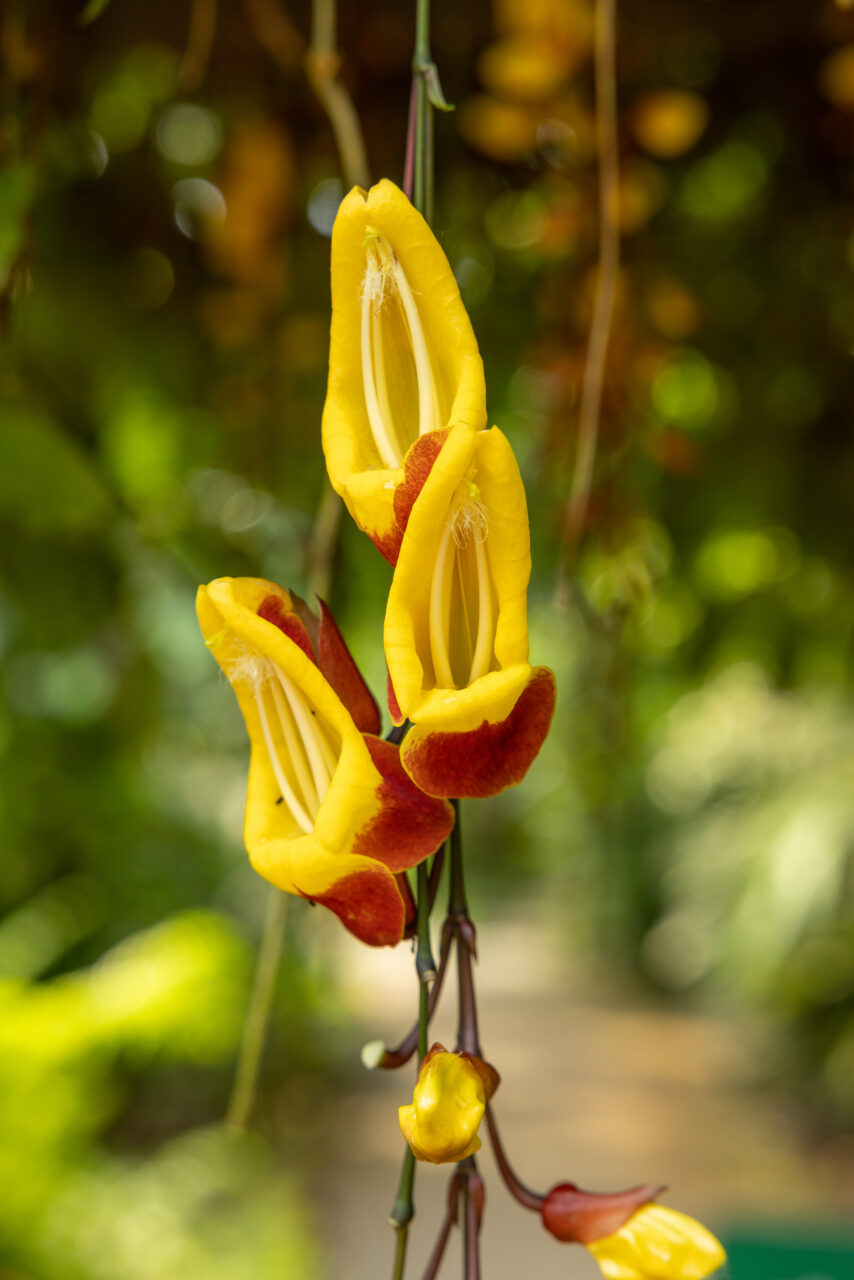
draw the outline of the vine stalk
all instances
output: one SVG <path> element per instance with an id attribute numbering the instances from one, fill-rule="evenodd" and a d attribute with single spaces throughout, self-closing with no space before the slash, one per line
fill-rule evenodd
<path id="1" fill-rule="evenodd" d="M 599 249 L 597 285 L 583 378 L 577 450 L 571 489 L 565 508 L 559 557 L 556 603 L 563 608 L 569 605 L 571 575 L 588 507 L 599 433 L 603 386 L 613 314 L 620 257 L 619 216 L 619 170 L 615 51 L 616 0 L 596 0 L 595 70 L 597 139 L 599 159 Z"/>

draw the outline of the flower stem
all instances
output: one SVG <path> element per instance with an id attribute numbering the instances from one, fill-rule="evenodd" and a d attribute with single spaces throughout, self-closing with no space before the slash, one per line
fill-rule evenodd
<path id="1" fill-rule="evenodd" d="M 396 1197 L 388 1223 L 396 1230 L 396 1244 L 392 1280 L 403 1280 L 407 1245 L 409 1224 L 414 1216 L 413 1193 L 416 1163 L 414 1155 L 408 1145 L 403 1158 Z"/>
<path id="2" fill-rule="evenodd" d="M 428 1028 L 431 1009 L 430 984 L 437 977 L 430 936 L 430 892 L 426 861 L 422 861 L 417 868 L 417 912 L 418 928 L 415 964 L 419 985 L 419 1013 L 417 1039 L 419 1063 L 427 1051 Z M 390 1217 L 390 1223 L 397 1233 L 393 1280 L 403 1280 L 409 1224 L 414 1216 L 413 1194 L 415 1171 L 415 1158 L 408 1145 L 404 1155 L 396 1199 Z"/>
<path id="3" fill-rule="evenodd" d="M 570 493 L 565 507 L 559 559 L 556 602 L 564 608 L 569 602 L 572 570 L 588 507 L 599 431 L 603 386 L 619 267 L 620 245 L 618 216 L 619 172 L 615 53 L 616 0 L 596 0 L 595 72 L 597 137 L 599 156 L 599 214 L 600 224 L 598 280 L 583 378 L 577 452 Z"/>
<path id="4" fill-rule="evenodd" d="M 458 1047 L 477 1056 L 481 1056 L 476 999 L 472 962 L 476 954 L 476 933 L 474 925 L 469 917 L 464 878 L 461 815 L 460 800 L 454 800 L 456 819 L 451 835 L 450 891 L 448 915 L 455 933 L 458 965 L 459 1008 L 458 1023 Z"/>
<path id="5" fill-rule="evenodd" d="M 413 204 L 424 216 L 428 223 L 432 222 L 433 210 L 433 184 L 432 109 L 428 95 L 427 73 L 431 65 L 431 56 L 429 35 L 430 21 L 430 0 L 416 0 L 416 34 L 413 60 L 414 110 L 414 135 Z"/>
<path id="6" fill-rule="evenodd" d="M 470 1156 L 459 1164 L 459 1170 L 462 1177 L 463 1225 L 463 1240 L 464 1280 L 481 1280 L 479 1239 L 484 1203 L 484 1188 L 474 1157 Z"/>
<path id="7" fill-rule="evenodd" d="M 500 1139 L 491 1105 L 486 1103 L 486 1120 L 495 1159 L 505 1185 L 516 1200 L 525 1207 L 540 1212 L 545 1197 L 529 1188 L 518 1178 L 509 1162 Z"/>
<path id="8" fill-rule="evenodd" d="M 420 1017 L 412 1029 L 398 1045 L 392 1048 L 386 1048 L 376 1067 L 384 1069 L 393 1069 L 402 1066 L 409 1060 L 419 1047 L 418 1042 L 421 1022 Z M 431 989 L 428 1004 L 428 1024 L 438 1003 L 447 970 L 453 934 L 450 922 L 446 921 L 443 928 L 439 954 L 439 962 L 436 977 Z"/>
<path id="9" fill-rule="evenodd" d="M 225 1118 L 226 1125 L 241 1130 L 246 1129 L 254 1103 L 279 961 L 287 906 L 286 894 L 271 885 L 267 892 L 267 909 L 252 991 L 234 1080 Z"/>

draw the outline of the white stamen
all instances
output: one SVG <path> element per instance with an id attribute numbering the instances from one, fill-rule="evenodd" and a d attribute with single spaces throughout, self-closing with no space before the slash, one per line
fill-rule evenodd
<path id="1" fill-rule="evenodd" d="M 446 526 L 443 532 L 433 571 L 429 610 L 429 637 L 436 685 L 453 688 L 455 684 L 451 669 L 449 651 L 450 614 L 450 601 L 453 576 L 453 560 L 449 563 L 453 542 L 452 527 Z"/>
<path id="2" fill-rule="evenodd" d="M 276 663 L 272 663 L 274 672 L 281 685 L 295 718 L 298 730 L 308 755 L 309 761 L 317 792 L 318 802 L 322 802 L 326 794 L 336 762 L 330 747 L 320 729 L 305 696 L 292 680 Z"/>
<path id="3" fill-rule="evenodd" d="M 393 259 L 392 272 L 401 300 L 409 329 L 413 355 L 415 363 L 419 398 L 419 435 L 438 429 L 441 425 L 438 420 L 437 401 L 433 372 L 423 330 L 415 301 L 407 279 L 398 261 Z"/>
<path id="4" fill-rule="evenodd" d="M 377 292 L 374 276 L 380 276 L 379 293 L 380 303 L 382 296 L 382 273 L 378 271 L 369 254 L 368 268 L 361 294 L 361 358 L 363 385 L 367 412 L 372 433 L 383 464 L 391 468 L 398 468 L 401 458 L 389 434 L 378 398 L 371 347 L 372 325 L 372 314 Z M 383 391 L 386 412 L 388 412 L 387 399 Z M 381 353 L 378 358 L 381 363 L 383 358 Z"/>
<path id="5" fill-rule="evenodd" d="M 319 797 L 307 761 L 306 751 L 295 725 L 293 714 L 285 697 L 278 679 L 274 678 L 271 682 L 271 688 L 280 723 L 284 733 L 287 750 L 303 794 L 306 808 L 312 816 L 316 816 L 319 806 Z"/>
<path id="6" fill-rule="evenodd" d="M 491 663 L 493 639 L 493 621 L 492 598 L 488 566 L 484 541 L 475 539 L 474 548 L 478 586 L 478 618 L 477 639 L 471 666 L 470 683 L 488 672 Z"/>
<path id="7" fill-rule="evenodd" d="M 262 692 L 256 688 L 255 697 L 264 738 L 273 772 L 285 802 L 294 818 L 305 834 L 309 834 L 313 829 L 313 822 L 297 799 L 284 771 L 278 756 L 268 719 Z"/>

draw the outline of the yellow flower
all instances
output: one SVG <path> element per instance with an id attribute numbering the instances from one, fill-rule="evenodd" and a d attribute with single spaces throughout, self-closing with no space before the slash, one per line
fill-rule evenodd
<path id="1" fill-rule="evenodd" d="M 321 604 L 321 618 L 315 618 L 303 603 L 269 581 L 222 578 L 198 589 L 197 610 L 204 639 L 235 691 L 251 743 L 244 836 L 251 863 L 262 876 L 281 889 L 329 907 L 358 938 L 372 945 L 394 944 L 403 936 L 405 905 L 395 876 L 434 852 L 454 824 L 452 809 L 422 795 L 403 772 L 396 747 L 377 737 L 380 716 L 327 608 Z"/>
<path id="2" fill-rule="evenodd" d="M 717 1239 L 695 1219 L 670 1208 L 652 1203 L 643 1207 L 614 1233 L 587 1245 L 607 1280 L 703 1280 L 719 1269 L 726 1261 L 725 1251 Z"/>
<path id="3" fill-rule="evenodd" d="M 523 485 L 511 447 L 498 428 L 478 432 L 461 423 L 450 431 L 410 510 L 387 603 L 384 635 L 393 719 L 413 722 L 400 748 L 403 765 L 420 788 L 435 796 L 487 796 L 520 781 L 541 747 L 554 710 L 555 680 L 548 668 L 532 668 L 528 660 L 526 593 L 531 567 L 527 510 Z"/>
<path id="4" fill-rule="evenodd" d="M 725 1251 L 717 1239 L 700 1223 L 684 1214 L 653 1202 L 662 1187 L 641 1186 L 617 1193 L 598 1193 L 582 1191 L 571 1182 L 556 1185 L 544 1198 L 541 1208 L 543 1224 L 550 1233 L 563 1242 L 583 1244 L 593 1254 L 606 1280 L 706 1280 L 726 1262 Z"/>
<path id="5" fill-rule="evenodd" d="M 385 179 L 368 192 L 355 187 L 340 205 L 332 235 L 332 317 L 328 390 L 323 417 L 323 444 L 330 480 L 356 521 L 394 564 L 401 533 L 394 507 L 395 489 L 402 479 L 405 457 L 418 439 L 461 421 L 478 428 L 486 424 L 485 385 L 477 344 L 448 261 L 426 222 L 395 185 Z"/>
<path id="6" fill-rule="evenodd" d="M 437 1164 L 460 1161 L 480 1149 L 481 1141 L 477 1134 L 487 1101 L 498 1086 L 498 1077 L 492 1066 L 465 1052 L 450 1053 L 436 1043 L 422 1061 L 411 1105 L 400 1106 L 398 1114 L 402 1132 L 417 1159 Z"/>

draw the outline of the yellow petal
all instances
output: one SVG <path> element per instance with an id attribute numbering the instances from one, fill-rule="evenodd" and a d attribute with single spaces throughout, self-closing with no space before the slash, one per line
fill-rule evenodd
<path id="1" fill-rule="evenodd" d="M 330 479 L 356 521 L 382 547 L 394 529 L 393 495 L 407 451 L 420 435 L 461 421 L 478 428 L 485 424 L 485 383 L 477 344 L 449 264 L 426 222 L 396 186 L 385 179 L 367 192 L 355 187 L 340 206 L 332 236 L 332 318 L 328 391 L 323 418 L 323 443 Z"/>
<path id="2" fill-rule="evenodd" d="M 481 1145 L 477 1132 L 485 1110 L 485 1092 L 483 1079 L 471 1060 L 454 1053 L 434 1052 L 423 1062 L 414 1091 L 413 1104 L 399 1108 L 399 1122 L 403 1133 L 417 1159 L 438 1164 L 462 1160 L 479 1149 Z"/>
<path id="3" fill-rule="evenodd" d="M 244 836 L 251 863 L 260 874 L 283 890 L 315 900 L 334 899 L 336 912 L 353 928 L 353 920 L 341 906 L 342 896 L 357 894 L 362 914 L 369 876 L 372 895 L 388 912 L 402 904 L 392 873 L 378 860 L 350 852 L 358 835 L 379 813 L 381 776 L 374 765 L 364 739 L 343 704 L 318 669 L 295 642 L 256 612 L 264 600 L 274 594 L 290 609 L 290 597 L 275 585 L 260 579 L 220 579 L 199 590 L 197 608 L 203 635 L 235 691 L 252 742 Z M 289 749 L 288 732 L 309 741 L 302 759 Z M 283 691 L 291 690 L 292 703 L 285 707 Z M 389 940 L 379 923 L 376 935 Z"/>
<path id="4" fill-rule="evenodd" d="M 706 1280 L 726 1262 L 725 1251 L 717 1239 L 696 1220 L 667 1207 L 652 1203 L 639 1210 L 619 1230 L 608 1236 L 587 1245 L 607 1280 Z"/>
<path id="5" fill-rule="evenodd" d="M 418 725 L 470 729 L 487 720 L 505 719 L 529 678 L 526 593 L 530 570 L 529 532 L 524 489 L 510 444 L 498 429 L 476 432 L 461 424 L 452 430 L 410 514 L 387 604 L 384 637 L 390 675 L 401 712 Z"/>

